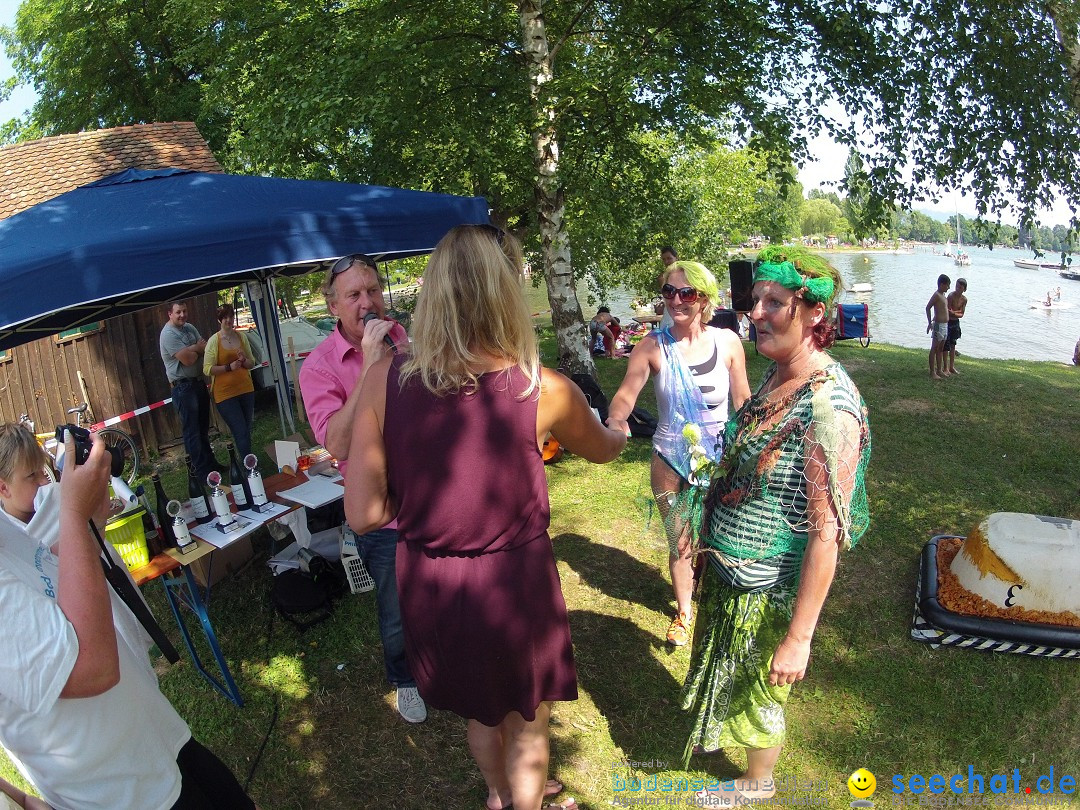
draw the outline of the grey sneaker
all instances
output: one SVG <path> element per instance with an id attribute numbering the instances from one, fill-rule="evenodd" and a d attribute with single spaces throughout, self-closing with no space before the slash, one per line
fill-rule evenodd
<path id="1" fill-rule="evenodd" d="M 410 723 L 423 723 L 427 718 L 427 711 L 426 706 L 416 687 L 399 687 L 396 694 L 397 698 L 397 710 L 404 720 Z"/>

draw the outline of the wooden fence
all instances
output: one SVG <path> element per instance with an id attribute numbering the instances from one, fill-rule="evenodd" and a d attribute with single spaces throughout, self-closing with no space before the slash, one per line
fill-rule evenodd
<path id="1" fill-rule="evenodd" d="M 167 318 L 164 305 L 100 322 L 98 330 L 44 338 L 8 350 L 0 360 L 0 419 L 16 422 L 21 414 L 26 412 L 35 423 L 37 432 L 46 432 L 58 424 L 75 421 L 65 412 L 85 401 L 91 406 L 86 424 L 96 423 L 160 401 L 172 396 L 159 351 L 159 334 Z M 177 442 L 181 434 L 179 418 L 171 404 L 121 422 L 118 426 L 133 435 L 143 451 L 157 452 L 161 447 Z M 218 329 L 214 316 L 217 294 L 208 294 L 189 300 L 189 320 L 206 339 Z"/>

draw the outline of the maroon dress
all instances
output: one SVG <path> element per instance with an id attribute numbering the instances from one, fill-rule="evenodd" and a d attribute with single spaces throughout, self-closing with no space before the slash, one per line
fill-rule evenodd
<path id="1" fill-rule="evenodd" d="M 521 398 L 528 381 L 518 368 L 481 375 L 476 392 L 435 397 L 413 376 L 402 390 L 398 376 L 399 358 L 388 373 L 384 429 L 390 495 L 398 505 L 397 581 L 408 663 L 422 697 L 430 705 L 494 727 L 512 710 L 531 721 L 540 702 L 577 699 L 576 675 L 567 615 L 548 530 L 550 512 L 545 471 L 536 440 L 537 395 Z"/>

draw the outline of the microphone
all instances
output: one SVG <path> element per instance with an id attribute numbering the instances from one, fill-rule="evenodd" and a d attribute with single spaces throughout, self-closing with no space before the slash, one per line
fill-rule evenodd
<path id="1" fill-rule="evenodd" d="M 396 353 L 397 349 L 392 338 L 391 338 L 389 334 L 385 334 L 383 339 L 392 352 Z M 374 312 L 368 312 L 363 319 L 365 326 L 372 320 L 379 320 L 379 316 Z"/>

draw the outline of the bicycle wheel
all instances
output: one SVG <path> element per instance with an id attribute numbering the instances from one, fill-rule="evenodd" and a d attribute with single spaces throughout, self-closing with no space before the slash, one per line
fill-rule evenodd
<path id="1" fill-rule="evenodd" d="M 137 447 L 132 437 L 122 430 L 115 428 L 104 428 L 98 431 L 96 435 L 102 439 L 109 447 L 119 450 L 123 455 L 124 462 L 123 469 L 120 477 L 132 486 L 138 476 L 140 467 L 140 459 Z"/>

